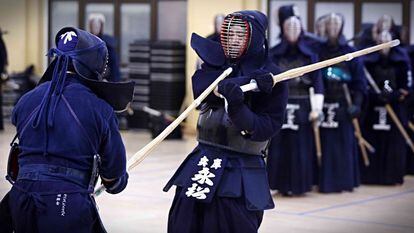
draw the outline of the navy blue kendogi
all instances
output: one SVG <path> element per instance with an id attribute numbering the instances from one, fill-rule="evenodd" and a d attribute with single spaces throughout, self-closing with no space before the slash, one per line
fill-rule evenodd
<path id="1" fill-rule="evenodd" d="M 16 126 L 21 152 L 18 156 L 19 169 L 16 181 L 7 176 L 14 186 L 2 201 L 2 212 L 8 209 L 9 213 L 1 212 L 2 217 L 7 214 L 11 217 L 12 227 L 16 233 L 25 232 L 47 233 L 52 232 L 105 232 L 99 217 L 92 194 L 97 176 L 100 175 L 108 193 L 120 193 L 127 186 L 126 158 L 125 149 L 117 125 L 117 121 L 114 110 L 122 110 L 132 98 L 133 90 L 133 83 L 116 83 L 102 82 L 101 74 L 105 71 L 107 51 L 105 44 L 101 39 L 85 31 L 74 28 L 64 28 L 58 32 L 55 40 L 57 48 L 51 49 L 48 55 L 56 57 L 44 75 L 38 87 L 23 96 L 13 110 L 12 123 Z"/>
<path id="2" fill-rule="evenodd" d="M 226 16 L 221 31 L 221 44 L 201 37 L 196 34 L 192 35 L 191 45 L 204 62 L 201 69 L 197 70 L 192 78 L 194 97 L 198 97 L 225 69 L 231 66 L 234 70 L 231 75 L 219 84 L 218 91 L 228 103 L 225 108 L 224 100 L 211 93 L 202 104 L 198 124 L 198 145 L 181 165 L 163 190 L 168 191 L 173 185 L 177 185 L 176 194 L 169 213 L 168 233 L 230 233 L 235 232 L 244 233 L 257 232 L 262 220 L 263 210 L 274 208 L 274 204 L 270 194 L 263 154 L 269 139 L 276 134 L 281 127 L 287 100 L 287 87 L 284 82 L 276 84 L 273 90 L 270 72 L 274 74 L 280 72 L 267 57 L 266 38 L 267 20 L 265 15 L 257 11 L 240 11 Z M 253 80 L 257 82 L 259 91 L 243 93 L 240 86 L 251 82 Z"/>
<path id="3" fill-rule="evenodd" d="M 330 192 L 351 191 L 355 187 L 359 185 L 359 176 L 358 151 L 352 123 L 352 118 L 358 117 L 361 111 L 361 106 L 367 86 L 365 77 L 363 71 L 362 61 L 357 58 L 347 62 L 343 62 L 322 70 L 325 92 L 324 115 L 324 119 L 321 124 L 322 164 L 319 174 L 319 190 L 326 193 Z M 344 22 L 343 16 L 332 12 L 326 19 L 327 35 L 328 40 L 324 45 L 320 53 L 320 60 L 325 60 L 348 53 L 354 52 L 354 48 L 348 45 L 342 33 Z M 347 84 L 351 91 L 353 104 L 352 106 L 348 106 L 344 93 L 343 84 Z"/>
<path id="4" fill-rule="evenodd" d="M 407 124 L 407 113 L 406 100 L 412 88 L 412 82 L 410 62 L 406 52 L 401 46 L 371 54 L 363 59 L 367 69 L 378 86 L 382 91 L 381 95 L 376 94 L 372 90 L 369 94 L 369 102 L 367 110 L 367 115 L 364 121 L 363 128 L 364 137 L 376 148 L 376 152 L 369 155 L 370 163 L 370 167 L 361 167 L 361 181 L 366 184 L 381 184 L 390 185 L 403 183 L 403 178 L 406 173 L 406 162 L 407 148 L 403 137 L 389 116 L 384 104 L 390 104 L 394 110 L 402 124 L 408 129 Z M 384 32 L 380 35 L 386 38 L 382 42 L 390 41 L 392 37 L 389 32 Z"/>
<path id="5" fill-rule="evenodd" d="M 310 116 L 311 110 L 318 111 L 311 108 L 309 92 L 310 87 L 314 88 L 316 95 L 320 96 L 322 99 L 319 103 L 318 113 L 321 114 L 323 102 L 323 82 L 320 71 L 316 71 L 288 81 L 289 89 L 289 96 L 285 119 L 281 132 L 272 139 L 269 149 L 269 154 L 267 164 L 268 172 L 269 176 L 270 188 L 278 191 L 285 195 L 289 194 L 298 195 L 302 194 L 311 190 L 313 183 L 313 172 L 316 161 L 314 141 Z M 282 25 L 284 34 L 281 42 L 270 50 L 270 56 L 273 62 L 284 71 L 294 68 L 307 65 L 318 62 L 318 55 L 313 52 L 304 38 L 302 26 L 297 16 L 293 16 L 285 20 Z"/>

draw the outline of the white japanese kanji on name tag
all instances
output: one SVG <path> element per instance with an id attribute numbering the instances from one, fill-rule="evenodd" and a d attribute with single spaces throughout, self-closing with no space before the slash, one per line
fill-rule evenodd
<path id="1" fill-rule="evenodd" d="M 220 158 L 209 159 L 206 155 L 200 158 L 200 159 L 197 165 L 200 170 L 191 177 L 191 186 L 186 188 L 185 195 L 190 198 L 195 198 L 199 200 L 204 200 L 208 199 L 208 195 L 212 193 L 215 188 L 216 176 L 219 171 L 221 177 L 222 169 L 222 164 L 223 160 Z"/>
<path id="2" fill-rule="evenodd" d="M 373 125 L 373 129 L 376 130 L 388 131 L 391 129 L 391 125 L 387 123 L 387 112 L 386 108 L 381 106 L 378 106 L 373 109 L 378 112 L 378 123 L 374 124 Z"/>
<path id="3" fill-rule="evenodd" d="M 340 106 L 339 103 L 324 103 L 323 108 L 327 110 L 326 111 L 324 115 L 323 120 L 321 123 L 321 127 L 324 128 L 338 128 L 340 123 L 335 120 L 336 116 L 336 108 L 337 110 Z"/>
<path id="4" fill-rule="evenodd" d="M 282 125 L 282 129 L 288 129 L 295 130 L 295 131 L 299 129 L 299 125 L 295 124 L 295 120 L 296 116 L 295 117 L 295 112 L 300 109 L 300 105 L 296 104 L 287 104 L 286 111 L 286 116 L 285 118 L 286 122 Z"/>

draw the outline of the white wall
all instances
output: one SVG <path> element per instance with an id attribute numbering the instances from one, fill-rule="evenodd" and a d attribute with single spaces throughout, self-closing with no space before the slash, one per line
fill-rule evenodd
<path id="1" fill-rule="evenodd" d="M 178 40 L 184 43 L 186 42 L 187 18 L 187 2 L 183 1 L 160 1 L 158 7 L 158 39 L 163 40 Z"/>
<path id="2" fill-rule="evenodd" d="M 46 8 L 47 0 L 15 0 L 11 1 L 7 0 L 0 0 L 0 28 L 5 31 L 8 31 L 8 34 L 2 36 L 7 47 L 9 64 L 8 71 L 11 72 L 19 72 L 26 68 L 29 64 L 34 64 L 37 73 L 42 73 L 44 65 L 44 56 L 47 51 L 43 41 L 48 39 L 44 33 L 47 26 L 45 16 L 47 19 L 47 13 Z"/>
<path id="3" fill-rule="evenodd" d="M 363 3 L 362 6 L 362 22 L 365 23 L 370 22 L 375 23 L 381 16 L 385 14 L 389 15 L 393 17 L 396 24 L 401 25 L 402 23 L 402 3 Z M 414 14 L 412 11 L 411 14 Z"/>

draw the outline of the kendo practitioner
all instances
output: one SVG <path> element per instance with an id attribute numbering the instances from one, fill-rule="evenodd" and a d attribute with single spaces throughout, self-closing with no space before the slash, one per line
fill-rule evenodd
<path id="1" fill-rule="evenodd" d="M 106 44 L 108 51 L 108 70 L 104 78 L 112 82 L 117 82 L 121 80 L 121 75 L 120 71 L 119 58 L 117 54 L 117 42 L 115 38 L 107 34 L 104 34 L 104 30 L 105 18 L 103 14 L 99 13 L 94 13 L 89 16 L 89 31 L 103 40 Z"/>
<path id="2" fill-rule="evenodd" d="M 1 202 L 1 216 L 9 216 L 12 225 L 7 227 L 17 233 L 36 232 L 43 233 L 60 232 L 105 232 L 97 211 L 95 202 L 92 196 L 97 176 L 100 175 L 107 192 L 113 194 L 121 192 L 127 186 L 126 158 L 125 149 L 117 127 L 117 121 L 114 111 L 124 109 L 131 100 L 133 93 L 133 83 L 114 83 L 101 81 L 106 65 L 107 50 L 104 42 L 96 36 L 80 29 L 67 27 L 60 30 L 55 38 L 56 48 L 52 48 L 47 55 L 55 57 L 36 88 L 23 96 L 13 110 L 12 123 L 16 126 L 17 134 L 12 143 L 19 139 L 19 153 L 12 153 L 9 161 L 18 160 L 18 170 L 9 164 L 7 178 L 13 185 L 11 190 Z M 17 148 L 15 143 L 13 152 Z M 0 226 L 3 230 L 7 226 Z"/>
<path id="3" fill-rule="evenodd" d="M 277 190 L 284 195 L 301 195 L 311 190 L 313 183 L 313 169 L 316 164 L 315 149 L 312 128 L 312 122 L 310 121 L 322 116 L 323 100 L 323 83 L 320 71 L 316 71 L 288 81 L 289 91 L 288 103 L 284 122 L 281 132 L 272 139 L 269 149 L 269 154 L 267 165 L 271 190 Z M 284 20 L 282 41 L 270 50 L 270 57 L 275 64 L 284 71 L 318 62 L 318 55 L 314 53 L 304 39 L 303 30 L 300 19 L 296 16 L 292 16 Z M 311 108 L 309 92 L 310 87 L 314 88 L 316 94 L 312 97 L 315 104 L 314 109 Z"/>
<path id="4" fill-rule="evenodd" d="M 352 123 L 352 119 L 358 117 L 361 111 L 361 107 L 366 91 L 367 86 L 361 59 L 356 58 L 348 62 L 343 62 L 324 69 L 322 71 L 325 91 L 324 112 L 324 118 L 320 126 L 322 153 L 322 161 L 319 173 L 319 191 L 326 193 L 332 192 L 351 191 L 359 185 L 359 174 L 358 153 L 356 140 Z M 323 46 L 320 53 L 320 60 L 325 60 L 355 51 L 354 48 L 348 45 L 343 34 L 344 20 L 342 15 L 335 13 L 330 13 L 326 18 L 326 24 L 327 40 Z M 346 101 L 343 84 L 347 84 L 351 92 L 353 105 L 349 107 Z"/>
<path id="5" fill-rule="evenodd" d="M 4 128 L 3 117 L 3 104 L 2 93 L 2 85 L 6 78 L 7 69 L 8 61 L 7 50 L 4 42 L 2 37 L 3 33 L 3 32 L 0 27 L 0 130 L 3 130 Z"/>
<path id="6" fill-rule="evenodd" d="M 369 92 L 369 104 L 363 126 L 363 131 L 366 140 L 370 142 L 376 148 L 376 152 L 369 155 L 370 163 L 369 167 L 362 167 L 361 177 L 361 181 L 366 184 L 394 185 L 403 183 L 403 177 L 406 172 L 406 160 L 407 148 L 403 137 L 395 124 L 388 115 L 385 104 L 390 104 L 397 115 L 403 126 L 407 127 L 407 109 L 405 103 L 412 88 L 412 81 L 410 63 L 408 55 L 402 46 L 398 46 L 368 55 L 364 60 L 365 65 L 375 82 L 382 91 L 380 95 L 376 94 L 373 90 Z M 378 38 L 378 44 L 388 42 L 392 40 L 392 34 L 388 31 L 383 31 Z"/>
<path id="7" fill-rule="evenodd" d="M 191 46 L 204 62 L 201 69 L 196 71 L 192 78 L 194 97 L 198 97 L 228 66 L 233 68 L 232 74 L 218 85 L 218 94 L 225 98 L 220 98 L 213 94 L 209 95 L 202 104 L 197 127 L 199 144 L 181 165 L 163 190 L 168 191 L 172 185 L 176 185 L 176 194 L 169 213 L 168 233 L 250 233 L 257 232 L 263 218 L 263 210 L 275 207 L 270 193 L 263 153 L 270 138 L 276 134 L 282 126 L 284 113 L 287 101 L 287 87 L 285 82 L 279 83 L 272 89 L 272 81 L 270 73 L 276 74 L 280 70 L 268 59 L 267 52 L 266 30 L 268 25 L 266 16 L 258 11 L 239 11 L 226 16 L 221 29 L 221 42 L 217 43 L 194 34 L 192 35 Z M 260 89 L 255 92 L 243 93 L 240 86 L 251 82 L 255 81 Z"/>

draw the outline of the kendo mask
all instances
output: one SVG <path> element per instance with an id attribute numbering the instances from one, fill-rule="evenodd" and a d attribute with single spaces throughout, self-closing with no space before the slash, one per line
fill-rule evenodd
<path id="1" fill-rule="evenodd" d="M 220 40 L 221 45 L 226 58 L 232 60 L 237 60 L 246 54 L 256 54 L 263 50 L 266 45 L 266 36 L 265 34 L 267 26 L 267 20 L 265 15 L 257 11 L 239 11 L 226 16 L 221 27 Z"/>
<path id="2" fill-rule="evenodd" d="M 299 13 L 299 8 L 294 4 L 290 4 L 292 5 L 284 5 L 278 8 L 278 21 L 281 32 L 281 34 L 282 36 L 284 32 L 283 27 L 284 29 L 284 24 L 286 20 L 293 16 L 295 16 L 298 18 L 300 18 Z"/>
<path id="3" fill-rule="evenodd" d="M 105 18 L 103 14 L 99 13 L 94 13 L 90 15 L 88 20 L 89 24 L 89 28 L 91 33 L 97 36 L 101 36 L 103 33 L 103 29 L 105 22 Z"/>
<path id="4" fill-rule="evenodd" d="M 377 44 L 386 43 L 391 41 L 392 40 L 392 36 L 390 32 L 388 31 L 383 31 L 378 35 L 377 40 Z M 387 56 L 389 53 L 391 48 L 388 47 L 381 50 L 380 53 Z"/>
<path id="5" fill-rule="evenodd" d="M 336 41 L 341 35 L 343 30 L 344 20 L 343 16 L 337 13 L 332 13 L 326 17 L 326 28 L 327 38 L 331 41 Z"/>
<path id="6" fill-rule="evenodd" d="M 283 24 L 283 35 L 286 40 L 291 44 L 296 44 L 301 34 L 302 30 L 302 26 L 299 18 L 295 16 L 292 16 L 285 20 Z"/>
<path id="7" fill-rule="evenodd" d="M 247 50 L 249 46 L 250 42 L 251 30 L 251 26 L 248 21 L 244 19 L 240 14 L 231 14 L 226 16 L 223 23 L 221 27 L 220 40 L 226 58 L 231 59 L 237 59 L 241 57 Z"/>
<path id="8" fill-rule="evenodd" d="M 390 31 L 394 25 L 394 22 L 392 17 L 388 15 L 382 15 L 377 22 L 376 26 L 379 33 L 382 31 Z"/>
<path id="9" fill-rule="evenodd" d="M 327 15 L 323 15 L 318 18 L 315 23 L 315 32 L 317 36 L 324 38 L 326 38 L 326 21 Z"/>
<path id="10" fill-rule="evenodd" d="M 244 64 L 245 69 L 250 69 L 246 67 L 254 67 L 263 65 L 264 61 L 267 57 L 267 52 L 266 31 L 268 23 L 267 18 L 264 14 L 258 11 L 253 11 L 247 10 L 235 12 L 226 16 L 220 30 L 220 42 L 213 41 L 202 37 L 195 33 L 192 34 L 191 39 L 191 46 L 204 63 L 217 67 L 221 67 L 227 63 L 234 63 L 243 61 L 250 61 Z M 251 59 L 243 59 L 248 57 Z"/>
<path id="11" fill-rule="evenodd" d="M 89 32 L 75 28 L 67 27 L 60 30 L 55 37 L 56 48 L 51 48 L 47 56 L 56 57 L 49 66 L 38 84 L 48 81 L 52 82 L 51 87 L 48 93 L 53 94 L 52 96 L 57 96 L 56 105 L 59 100 L 60 96 L 63 91 L 66 78 L 68 71 L 72 71 L 76 73 L 81 83 L 88 87 L 99 97 L 103 99 L 114 108 L 115 111 L 121 111 L 126 110 L 128 104 L 132 101 L 133 96 L 134 82 L 118 82 L 116 83 L 103 81 L 102 75 L 105 72 L 108 59 L 108 51 L 104 41 Z"/>

